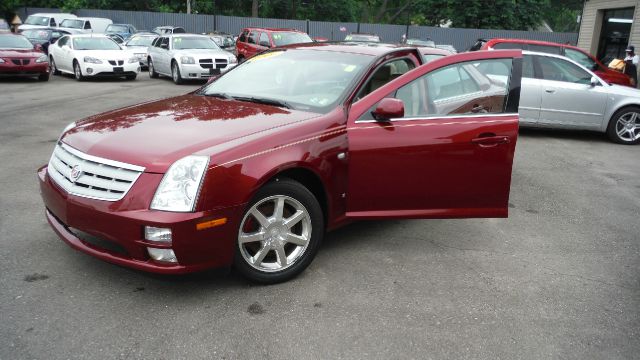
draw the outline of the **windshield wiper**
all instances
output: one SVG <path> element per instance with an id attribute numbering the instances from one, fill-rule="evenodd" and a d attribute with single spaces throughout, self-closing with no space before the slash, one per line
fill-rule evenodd
<path id="1" fill-rule="evenodd" d="M 235 98 L 225 93 L 205 93 L 203 94 L 204 96 L 220 98 L 228 100 L 232 100 Z"/>
<path id="2" fill-rule="evenodd" d="M 257 103 L 276 106 L 279 107 L 283 107 L 289 109 L 293 108 L 287 102 L 279 100 L 266 98 L 252 97 L 248 97 L 234 96 L 233 98 L 237 100 Z"/>

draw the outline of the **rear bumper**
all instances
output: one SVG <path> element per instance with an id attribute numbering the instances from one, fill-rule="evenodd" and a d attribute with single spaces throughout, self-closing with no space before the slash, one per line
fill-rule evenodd
<path id="1" fill-rule="evenodd" d="M 45 166 L 38 170 L 39 183 L 47 220 L 58 236 L 72 248 L 108 262 L 142 271 L 164 274 L 181 274 L 195 272 L 218 267 L 226 267 L 232 264 L 237 234 L 238 220 L 241 214 L 242 206 L 192 213 L 177 213 L 149 210 L 148 205 L 162 176 L 161 174 L 142 174 L 125 197 L 121 201 L 112 202 L 90 199 L 68 194 L 50 179 Z M 170 245 L 157 244 L 144 239 L 144 226 L 172 228 L 173 240 Z M 147 247 L 158 248 L 170 248 L 174 250 L 179 263 L 169 263 L 157 262 L 148 257 Z M 228 219 L 226 224 L 213 228 L 198 230 L 196 226 L 200 222 L 224 217 Z M 81 235 L 82 232 L 102 241 L 97 243 Z M 100 244 L 107 244 L 115 246 L 104 246 Z"/>

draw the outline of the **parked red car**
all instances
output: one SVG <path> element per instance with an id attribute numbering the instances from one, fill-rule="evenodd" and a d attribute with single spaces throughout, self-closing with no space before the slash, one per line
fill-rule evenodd
<path id="1" fill-rule="evenodd" d="M 588 53 L 578 47 L 565 44 L 541 41 L 521 39 L 497 39 L 488 40 L 478 39 L 477 43 L 469 50 L 518 49 L 555 54 L 565 56 L 579 63 L 595 73 L 604 80 L 610 83 L 627 86 L 632 86 L 628 76 L 617 71 L 610 69 Z"/>
<path id="2" fill-rule="evenodd" d="M 48 81 L 49 77 L 49 65 L 47 55 L 44 54 L 40 45 L 33 45 L 25 36 L 8 33 L 2 33 L 0 36 L 0 76 L 13 76 L 36 77 L 41 81 Z"/>
<path id="3" fill-rule="evenodd" d="M 69 246 L 109 262 L 155 273 L 185 273 L 234 264 L 241 273 L 256 282 L 271 283 L 287 280 L 304 270 L 316 254 L 325 232 L 355 219 L 507 217 L 512 164 L 518 131 L 518 111 L 522 56 L 520 50 L 466 53 L 440 58 L 423 65 L 417 48 L 323 44 L 316 43 L 272 50 L 252 58 L 193 93 L 104 113 L 69 125 L 61 135 L 48 165 L 37 170 L 47 219 L 55 231 Z M 490 68 L 504 67 L 511 76 L 503 82 L 487 78 L 477 69 L 483 64 Z"/>
<path id="4" fill-rule="evenodd" d="M 294 29 L 260 28 L 244 28 L 236 42 L 236 51 L 239 62 L 241 62 L 252 57 L 258 53 L 271 48 L 294 44 L 310 43 L 314 41 L 312 40 L 307 33 Z"/>

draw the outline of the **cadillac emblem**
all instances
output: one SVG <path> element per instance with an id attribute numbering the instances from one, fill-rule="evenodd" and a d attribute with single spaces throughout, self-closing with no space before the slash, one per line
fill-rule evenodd
<path id="1" fill-rule="evenodd" d="M 70 176 L 70 180 L 73 184 L 74 183 L 80 178 L 83 173 L 81 168 L 80 165 L 76 165 L 71 169 Z"/>

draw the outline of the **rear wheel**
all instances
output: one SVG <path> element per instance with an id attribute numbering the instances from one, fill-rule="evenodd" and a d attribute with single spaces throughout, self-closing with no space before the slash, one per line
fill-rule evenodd
<path id="1" fill-rule="evenodd" d="M 259 190 L 245 212 L 239 228 L 234 265 L 240 273 L 252 281 L 268 284 L 286 281 L 301 273 L 311 262 L 315 256 L 323 237 L 324 223 L 321 207 L 312 193 L 300 183 L 289 179 L 283 179 L 269 183 Z"/>
<path id="2" fill-rule="evenodd" d="M 53 56 L 50 56 L 50 73 L 54 75 L 60 75 L 60 71 L 59 71 L 53 58 Z"/>
<path id="3" fill-rule="evenodd" d="M 152 78 L 158 78 L 159 76 L 159 75 L 155 70 L 153 62 L 151 58 L 149 56 L 148 61 L 148 68 L 149 76 Z"/>
<path id="4" fill-rule="evenodd" d="M 183 83 L 183 80 L 181 76 L 179 67 L 177 63 L 176 61 L 172 62 L 172 78 L 175 84 L 179 84 L 178 85 Z"/>
<path id="5" fill-rule="evenodd" d="M 627 107 L 616 112 L 611 119 L 607 131 L 609 138 L 613 141 L 617 143 L 631 145 L 640 143 L 640 107 Z"/>
<path id="6" fill-rule="evenodd" d="M 81 67 L 77 61 L 78 60 L 74 60 L 73 66 L 74 70 L 74 75 L 77 81 L 83 81 L 85 78 L 82 73 Z"/>

